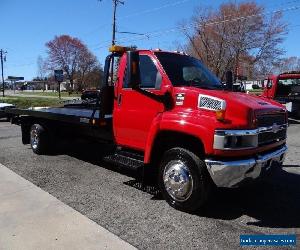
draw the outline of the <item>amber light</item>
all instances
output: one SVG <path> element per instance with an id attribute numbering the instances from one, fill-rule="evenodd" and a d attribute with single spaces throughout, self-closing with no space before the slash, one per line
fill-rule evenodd
<path id="1" fill-rule="evenodd" d="M 217 110 L 216 113 L 216 119 L 219 121 L 224 121 L 225 119 L 225 110 Z"/>
<path id="2" fill-rule="evenodd" d="M 106 126 L 107 123 L 104 121 L 100 121 L 99 124 L 101 126 Z"/>
<path id="3" fill-rule="evenodd" d="M 250 111 L 249 118 L 250 125 L 252 128 L 256 128 L 258 124 L 257 117 L 256 113 L 253 111 L 251 113 Z"/>
<path id="4" fill-rule="evenodd" d="M 114 45 L 110 47 L 109 50 L 110 52 L 115 53 L 123 53 L 127 51 L 131 50 L 131 48 L 122 46 Z"/>

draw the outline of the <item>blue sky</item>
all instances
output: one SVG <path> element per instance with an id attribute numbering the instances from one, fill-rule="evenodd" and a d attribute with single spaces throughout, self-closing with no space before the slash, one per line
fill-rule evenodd
<path id="1" fill-rule="evenodd" d="M 56 35 L 67 34 L 80 38 L 98 58 L 102 64 L 107 53 L 111 38 L 112 2 L 111 0 L 29 0 L 0 0 L 1 21 L 0 48 L 7 50 L 7 61 L 5 65 L 5 75 L 24 76 L 28 81 L 37 75 L 37 60 L 38 56 L 46 57 L 46 50 L 45 43 L 50 40 Z M 116 37 L 126 45 L 134 44 L 141 48 L 158 48 L 172 50 L 176 49 L 176 43 L 184 41 L 180 32 L 172 29 L 183 19 L 189 19 L 194 13 L 195 7 L 209 5 L 215 9 L 224 1 L 184 0 L 124 0 L 125 4 L 118 7 L 118 31 L 124 32 L 151 33 L 150 37 L 120 34 Z M 292 10 L 286 10 L 292 7 L 300 6 L 300 0 L 264 0 L 256 1 L 264 6 L 267 13 L 280 9 L 284 9 L 284 19 L 289 25 L 289 33 L 283 45 L 287 56 L 300 56 L 299 42 L 300 38 L 300 9 Z"/>

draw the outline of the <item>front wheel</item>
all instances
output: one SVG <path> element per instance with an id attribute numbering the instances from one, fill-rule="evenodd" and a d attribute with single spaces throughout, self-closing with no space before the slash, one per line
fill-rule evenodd
<path id="1" fill-rule="evenodd" d="M 195 154 L 183 148 L 173 148 L 167 151 L 164 155 L 159 168 L 159 175 L 158 183 L 163 196 L 170 205 L 176 209 L 188 212 L 193 212 L 199 209 L 207 202 L 211 189 L 211 181 L 204 162 Z"/>

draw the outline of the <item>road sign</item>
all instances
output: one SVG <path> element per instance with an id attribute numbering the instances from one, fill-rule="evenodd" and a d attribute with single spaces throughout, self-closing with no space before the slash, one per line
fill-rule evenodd
<path id="1" fill-rule="evenodd" d="M 58 82 L 62 82 L 64 78 L 63 75 L 63 70 L 54 70 L 55 81 L 56 80 Z"/>
<path id="2" fill-rule="evenodd" d="M 24 80 L 24 77 L 18 77 L 12 76 L 8 76 L 8 78 L 6 79 L 13 81 L 17 81 Z"/>

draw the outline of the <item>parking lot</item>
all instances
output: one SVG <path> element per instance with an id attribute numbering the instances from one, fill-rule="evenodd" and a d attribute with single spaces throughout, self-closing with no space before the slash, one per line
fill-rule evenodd
<path id="1" fill-rule="evenodd" d="M 300 231 L 300 122 L 296 120 L 290 120 L 290 125 L 288 129 L 288 141 L 289 151 L 282 171 L 278 170 L 262 181 L 258 181 L 254 185 L 238 189 L 226 189 L 218 190 L 210 204 L 205 210 L 197 214 L 189 214 L 177 211 L 168 206 L 157 191 L 151 187 L 142 189 L 139 182 L 135 181 L 136 174 L 133 170 L 122 169 L 101 161 L 99 155 L 101 155 L 101 145 L 93 145 L 75 146 L 54 155 L 39 156 L 34 154 L 28 145 L 22 145 L 20 128 L 3 121 L 0 122 L 0 163 L 7 167 L 97 223 L 136 247 L 144 249 L 163 249 L 167 248 L 186 249 L 192 248 L 199 249 L 234 249 L 239 247 L 239 234 L 279 234 L 296 233 L 299 239 Z"/>

